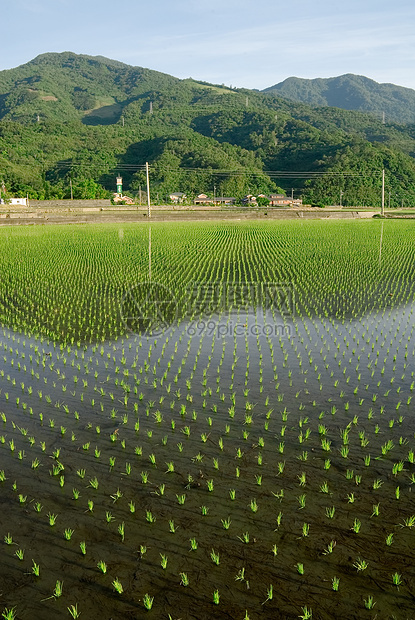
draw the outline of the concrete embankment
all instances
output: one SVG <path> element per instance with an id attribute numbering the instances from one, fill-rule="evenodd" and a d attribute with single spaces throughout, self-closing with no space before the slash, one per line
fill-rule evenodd
<path id="1" fill-rule="evenodd" d="M 20 208 L 15 207 L 8 209 L 4 207 L 0 213 L 0 226 L 23 225 L 70 224 L 101 223 L 140 222 L 148 220 L 147 208 L 134 206 L 112 206 L 109 200 L 53 200 L 51 201 L 31 201 L 30 207 Z M 323 209 L 294 209 L 270 208 L 266 209 L 202 208 L 193 208 L 165 206 L 153 206 L 151 210 L 151 221 L 159 221 L 226 220 L 265 220 L 288 219 L 292 220 L 305 219 L 349 219 L 372 218 L 378 211 L 346 211 Z"/>

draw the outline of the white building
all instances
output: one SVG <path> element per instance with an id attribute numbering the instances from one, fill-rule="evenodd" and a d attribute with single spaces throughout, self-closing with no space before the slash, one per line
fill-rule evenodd
<path id="1" fill-rule="evenodd" d="M 7 204 L 11 205 L 28 206 L 28 199 L 26 198 L 10 198 L 7 203 Z M 5 204 L 5 200 L 4 199 L 0 199 L 0 204 Z"/>

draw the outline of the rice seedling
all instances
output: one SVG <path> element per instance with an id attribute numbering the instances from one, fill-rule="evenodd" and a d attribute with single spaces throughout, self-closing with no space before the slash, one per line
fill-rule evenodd
<path id="1" fill-rule="evenodd" d="M 401 524 L 401 527 L 408 527 L 410 528 L 415 527 L 415 515 L 408 516 L 410 517 L 405 518 L 403 524 Z"/>
<path id="2" fill-rule="evenodd" d="M 210 556 L 214 564 L 219 565 L 220 561 L 220 554 L 215 552 L 213 548 L 210 555 Z"/>
<path id="3" fill-rule="evenodd" d="M 49 513 L 47 515 L 49 523 L 49 524 L 52 528 L 56 523 L 57 518 L 58 516 L 57 514 Z"/>
<path id="4" fill-rule="evenodd" d="M 267 589 L 267 597 L 265 600 L 262 604 L 263 605 L 269 601 L 273 599 L 273 587 L 271 583 L 270 585 Z"/>
<path id="5" fill-rule="evenodd" d="M 118 579 L 119 578 L 115 578 L 112 582 L 112 585 L 114 589 L 118 594 L 122 594 L 124 591 L 122 584 Z"/>
<path id="6" fill-rule="evenodd" d="M 306 502 L 306 494 L 301 494 L 301 495 L 297 497 L 297 499 L 299 503 L 300 504 L 299 509 L 301 509 L 305 508 Z"/>
<path id="7" fill-rule="evenodd" d="M 95 477 L 89 480 L 89 485 L 87 486 L 94 488 L 96 490 L 98 489 L 99 485 L 98 479 Z"/>
<path id="8" fill-rule="evenodd" d="M 146 510 L 146 521 L 149 523 L 155 523 L 156 519 L 150 510 Z"/>
<path id="9" fill-rule="evenodd" d="M 379 508 L 380 504 L 376 504 L 372 505 L 372 512 L 371 517 L 375 516 L 379 516 Z"/>
<path id="10" fill-rule="evenodd" d="M 402 585 L 402 576 L 396 572 L 392 574 L 392 582 L 399 590 L 399 586 Z"/>
<path id="11" fill-rule="evenodd" d="M 358 572 L 366 570 L 368 566 L 368 562 L 365 560 L 359 557 L 358 557 L 353 564 L 353 566 Z"/>
<path id="12" fill-rule="evenodd" d="M 330 542 L 324 550 L 323 553 L 323 555 L 331 554 L 333 552 L 335 545 L 336 547 L 336 542 L 335 540 L 331 540 Z"/>
<path id="13" fill-rule="evenodd" d="M 376 602 L 373 597 L 374 596 L 370 595 L 366 598 L 368 599 L 364 599 L 365 608 L 370 610 L 373 609 L 376 604 Z"/>
<path id="14" fill-rule="evenodd" d="M 5 608 L 2 613 L 2 618 L 4 618 L 4 620 L 15 620 L 16 618 L 16 614 L 15 607 L 11 608 Z"/>
<path id="15" fill-rule="evenodd" d="M 51 596 L 45 599 L 42 600 L 44 601 L 49 600 L 53 598 L 56 599 L 61 597 L 62 596 L 63 588 L 63 581 L 57 580 L 55 586 L 54 590 Z"/>
<path id="16" fill-rule="evenodd" d="M 297 477 L 299 481 L 299 485 L 301 486 L 305 486 L 306 484 L 306 476 L 305 472 L 302 472 L 301 474 L 297 476 Z"/>
<path id="17" fill-rule="evenodd" d="M 154 597 L 152 597 L 147 593 L 146 593 L 143 598 L 143 602 L 144 606 L 147 610 L 151 610 L 153 605 L 154 599 Z"/>
<path id="18" fill-rule="evenodd" d="M 40 467 L 41 463 L 39 459 L 36 456 L 36 458 L 32 460 L 31 467 L 32 469 L 36 469 Z"/>
<path id="19" fill-rule="evenodd" d="M 73 619 L 79 618 L 80 614 L 80 613 L 78 610 L 78 605 L 77 602 L 74 606 L 73 604 L 67 607 L 67 609 L 72 617 Z"/>
<path id="20" fill-rule="evenodd" d="M 67 329 L 62 319 L 58 330 L 52 302 L 47 316 L 52 317 L 52 325 L 44 328 L 50 330 L 55 336 L 48 344 L 46 338 L 41 345 L 37 338 L 30 339 L 32 360 L 26 377 L 23 377 L 23 360 L 15 351 L 17 344 L 9 352 L 9 341 L 6 336 L 2 337 L 0 328 L 0 347 L 6 346 L 4 353 L 8 361 L 0 365 L 0 372 L 6 364 L 11 367 L 9 357 L 13 357 L 15 366 L 9 381 L 5 380 L 7 372 L 2 376 L 5 384 L 8 381 L 11 403 L 19 394 L 22 382 L 25 383 L 17 412 L 21 416 L 30 414 L 23 407 L 22 400 L 28 400 L 28 405 L 36 404 L 46 408 L 41 416 L 29 420 L 40 433 L 30 450 L 28 469 L 36 482 L 48 469 L 39 465 L 31 469 L 30 464 L 37 457 L 41 462 L 39 439 L 57 438 L 62 445 L 62 453 L 71 434 L 80 437 L 69 443 L 74 452 L 65 453 L 65 472 L 59 470 L 60 457 L 53 458 L 50 468 L 53 476 L 47 482 L 59 485 L 65 473 L 66 486 L 59 490 L 59 509 L 52 496 L 47 498 L 40 492 L 36 499 L 45 504 L 51 513 L 65 513 L 69 499 L 80 496 L 66 488 L 76 468 L 86 468 L 89 475 L 87 481 L 99 476 L 99 489 L 93 489 L 96 494 L 94 513 L 81 514 L 79 510 L 75 520 L 70 525 L 78 529 L 78 521 L 84 538 L 89 541 L 89 528 L 93 527 L 104 497 L 103 509 L 108 524 L 115 519 L 107 509 L 110 488 L 107 489 L 107 476 L 121 475 L 122 491 L 125 494 L 125 503 L 117 493 L 111 496 L 114 506 L 117 526 L 124 518 L 126 526 L 129 519 L 134 530 L 145 522 L 146 508 L 156 514 L 153 502 L 159 502 L 160 525 L 169 519 L 182 527 L 177 536 L 198 536 L 199 548 L 195 538 L 190 538 L 189 550 L 219 548 L 211 537 L 222 532 L 231 545 L 245 544 L 244 552 L 253 570 L 252 583 L 258 582 L 258 563 L 254 559 L 260 549 L 269 549 L 282 571 L 286 568 L 286 525 L 291 530 L 302 526 L 293 518 L 301 505 L 295 493 L 291 493 L 296 484 L 302 487 L 300 493 L 307 491 L 307 503 L 302 510 L 312 511 L 313 523 L 309 536 L 300 543 L 313 546 L 313 533 L 321 530 L 322 521 L 338 517 L 335 537 L 333 533 L 320 548 L 320 556 L 314 561 L 330 563 L 335 559 L 337 550 L 330 539 L 332 536 L 339 541 L 338 536 L 342 538 L 342 552 L 349 553 L 355 559 L 357 552 L 352 550 L 354 532 L 346 529 L 354 526 L 356 514 L 351 514 L 357 505 L 362 523 L 359 532 L 360 547 L 368 548 L 366 560 L 371 566 L 373 558 L 370 545 L 366 547 L 368 534 L 382 544 L 382 539 L 391 540 L 392 523 L 399 523 L 402 527 L 412 528 L 410 509 L 407 507 L 411 496 L 406 491 L 415 478 L 410 458 L 405 458 L 405 434 L 410 437 L 407 429 L 408 419 L 398 420 L 409 395 L 403 396 L 413 378 L 398 380 L 406 372 L 408 376 L 413 355 L 413 314 L 406 314 L 405 296 L 410 288 L 406 289 L 406 282 L 413 282 L 412 272 L 398 278 L 393 271 L 394 261 L 388 261 L 391 270 L 385 277 L 388 283 L 383 290 L 383 274 L 376 270 L 375 274 L 363 259 L 358 242 L 363 228 L 368 236 L 364 239 L 364 255 L 370 250 L 376 222 L 371 222 L 370 234 L 366 225 L 357 227 L 349 226 L 347 231 L 353 230 L 352 254 L 343 242 L 337 227 L 335 231 L 328 222 L 332 237 L 328 237 L 318 222 L 309 222 L 306 237 L 301 228 L 274 223 L 246 223 L 243 236 L 238 226 L 232 225 L 232 231 L 226 223 L 215 227 L 215 259 L 210 260 L 205 234 L 212 231 L 207 224 L 203 230 L 197 224 L 195 233 L 190 225 L 186 228 L 186 269 L 176 269 L 176 255 L 181 255 L 173 227 L 170 227 L 177 253 L 169 254 L 166 245 L 160 245 L 157 250 L 173 268 L 178 290 L 185 289 L 188 277 L 193 273 L 211 273 L 218 280 L 234 277 L 233 285 L 239 285 L 245 276 L 254 281 L 258 275 L 256 263 L 248 261 L 245 240 L 254 241 L 258 255 L 258 265 L 261 265 L 261 278 L 269 281 L 280 275 L 280 246 L 284 247 L 284 258 L 289 247 L 289 256 L 293 250 L 296 259 L 289 264 L 293 265 L 297 291 L 293 310 L 289 310 L 284 319 L 267 307 L 264 314 L 254 300 L 237 299 L 237 294 L 229 298 L 233 310 L 223 309 L 220 321 L 226 322 L 230 331 L 234 319 L 242 326 L 246 322 L 241 339 L 230 332 L 221 338 L 218 351 L 218 333 L 209 335 L 207 321 L 216 315 L 213 302 L 209 308 L 208 292 L 205 288 L 201 295 L 206 295 L 206 309 L 193 308 L 192 320 L 194 325 L 203 319 L 201 333 L 189 343 L 189 320 L 180 318 L 158 337 L 159 343 L 156 346 L 154 336 L 118 330 L 119 301 L 112 298 L 110 292 L 103 307 L 100 307 L 98 298 L 93 300 L 94 277 L 88 280 L 88 300 L 90 299 L 96 316 L 86 314 L 83 305 L 78 303 L 73 314 L 72 323 L 85 321 L 82 334 L 68 333 L 66 345 L 55 337 Z M 100 231 L 83 231 L 83 246 L 98 248 L 96 255 L 92 255 L 93 274 L 103 274 L 99 261 L 96 259 L 105 248 L 106 291 L 111 291 L 112 268 L 110 245 L 103 245 Z M 129 280 L 146 271 L 143 270 L 140 234 L 134 237 L 125 231 L 128 242 L 123 244 L 117 235 L 117 244 L 134 252 L 135 259 L 123 274 L 119 283 L 128 288 Z M 373 519 L 368 531 L 362 516 L 367 514 L 370 504 L 367 503 L 373 478 L 384 481 L 382 488 L 372 488 L 382 502 L 382 516 L 384 511 L 390 529 L 384 530 L 380 521 Z M 236 601 L 231 615 L 249 617 L 245 608 L 248 607 L 247 597 L 251 597 L 252 609 L 248 609 L 251 618 L 260 611 L 264 596 L 259 601 L 252 591 L 244 575 L 242 580 L 237 580 L 237 587 L 244 586 L 244 601 Z M 122 465 L 119 472 L 115 465 L 118 450 L 126 451 L 125 462 L 150 458 L 142 455 L 154 454 L 152 479 L 144 480 L 135 474 L 146 466 L 143 462 L 136 473 L 133 466 L 130 471 Z M 15 429 L 8 418 L 3 435 L 5 448 L 9 458 L 14 458 L 13 471 L 18 462 L 25 468 L 25 459 L 23 454 L 28 445 L 19 445 L 15 435 L 10 432 Z M 60 417 L 67 413 L 66 404 L 60 400 L 64 392 L 63 386 L 72 382 L 75 389 L 71 399 L 75 410 L 75 401 L 82 401 L 84 414 L 75 413 L 64 420 Z M 208 505 L 200 508 L 198 516 L 192 509 L 199 493 L 207 493 L 207 480 L 212 479 L 214 495 L 207 496 L 215 499 L 211 506 L 212 519 L 199 515 L 208 513 Z M 146 563 L 149 579 L 160 565 L 154 561 L 152 546 L 169 534 L 167 527 L 163 533 L 157 534 L 158 525 L 152 530 L 146 544 L 152 550 Z M 274 325 L 282 321 L 292 332 L 279 336 L 259 334 L 251 338 L 249 327 L 261 328 L 267 322 Z M 340 606 L 345 616 L 358 616 L 359 601 L 345 593 Z M 281 403 L 282 424 L 269 412 L 268 382 L 276 389 L 275 402 Z M 337 512 L 334 506 L 318 507 L 313 500 L 319 492 L 341 498 Z M 196 604 L 185 592 L 177 600 L 179 610 L 184 602 L 181 615 L 197 615 Z M 318 605 L 318 597 L 312 593 L 308 581 L 301 578 L 308 602 L 301 615 L 311 613 L 310 606 Z M 15 477 L 19 483 L 19 491 L 16 486 L 16 509 L 26 509 L 29 501 L 21 505 L 19 494 L 24 498 L 28 492 L 17 473 L 11 475 L 10 485 Z M 112 446 L 110 473 L 100 474 L 101 456 L 105 455 L 106 445 Z M 249 537 L 247 520 L 255 521 L 255 527 L 259 527 L 258 518 L 261 517 L 261 546 L 255 545 L 253 532 Z M 175 442 L 177 459 L 165 453 L 171 438 L 178 430 L 183 442 Z M 238 531 L 244 531 L 248 535 L 230 538 L 228 532 L 224 532 L 232 518 L 233 524 L 240 523 Z M 328 269 L 316 269 L 316 257 L 324 258 L 327 245 L 332 260 L 326 262 Z M 102 419 L 82 425 L 79 422 L 89 412 L 97 416 L 101 407 Z M 212 560 L 208 555 L 198 552 L 198 561 L 202 572 Z M 158 277 L 163 276 L 168 286 L 171 276 L 163 270 L 163 261 L 157 261 Z M 271 475 L 279 475 L 280 481 L 284 480 L 284 489 L 272 488 Z M 37 391 L 39 383 L 46 379 L 49 404 L 43 391 L 41 400 Z M 190 456 L 202 444 L 207 454 L 191 462 Z M 220 569 L 225 590 L 233 582 L 234 573 L 231 572 L 227 582 L 226 571 Z M 332 577 L 337 571 L 327 574 L 330 589 L 338 589 L 338 577 Z M 163 405 L 162 394 L 175 392 L 171 410 L 167 401 Z M 282 512 L 278 515 L 273 498 L 284 503 L 284 522 L 282 522 Z M 117 429 L 104 432 L 104 417 L 108 417 Z M 367 478 L 359 472 L 363 463 L 366 468 L 372 467 L 374 474 Z M 398 574 L 404 573 L 403 562 L 397 555 L 395 568 Z M 141 433 L 143 446 L 132 445 L 130 439 Z M 326 411 L 312 409 L 322 400 L 329 402 Z M 176 576 L 181 569 L 192 580 L 189 566 L 176 566 Z M 29 371 L 36 370 L 36 364 L 43 366 L 43 375 L 38 378 Z M 387 453 L 383 454 L 380 447 L 390 440 L 394 444 Z M 50 407 L 55 407 L 54 428 L 47 424 L 51 416 Z M 199 406 L 209 411 L 206 422 L 203 416 L 197 416 Z M 395 411 L 393 424 L 384 416 L 388 409 Z M 224 615 L 229 614 L 229 603 L 224 596 L 222 605 Z M 64 243 L 55 244 L 54 253 L 58 259 Z M 226 503 L 228 492 L 232 510 L 226 519 Z M 341 427 L 343 434 L 335 440 L 332 429 Z M 198 535 L 200 518 L 209 527 Z M 394 285 L 392 298 L 386 293 L 382 299 L 382 291 Z M 304 415 L 313 410 L 318 415 L 309 422 Z M 110 411 L 116 399 L 120 400 L 120 414 L 117 410 Z M 409 617 L 407 603 L 402 599 L 402 613 Z M 195 415 L 190 410 L 190 397 L 195 397 Z M 194 240 L 203 247 L 203 252 L 194 252 Z M 234 484 L 222 485 L 229 475 L 234 476 Z M 312 238 L 313 252 L 302 253 L 304 244 L 307 250 Z M 29 400 L 28 385 L 33 378 L 32 400 Z M 296 425 L 295 414 L 290 412 L 297 408 L 301 415 Z M 200 396 L 194 389 L 197 381 L 202 384 Z M 340 462 L 347 466 L 350 475 L 346 479 L 340 472 L 347 472 Z M 315 476 L 319 467 L 325 474 L 320 480 Z M 163 484 L 165 470 L 172 486 Z M 275 520 L 279 539 L 272 538 Z M 139 501 L 135 484 L 137 476 L 140 483 Z M 253 494 L 258 497 L 252 505 L 258 508 L 252 512 L 251 499 Z M 293 612 L 282 605 L 280 615 Z M 393 521 L 393 511 L 401 510 L 400 516 Z M 40 299 L 37 297 L 33 306 L 36 314 Z M 160 428 L 167 423 L 170 430 L 168 434 Z M 402 477 L 391 487 L 388 480 Z M 394 501 L 397 496 L 396 487 L 399 484 L 399 504 Z M 406 353 L 407 370 L 401 368 Z M 77 510 L 78 504 L 71 502 L 70 510 Z M 133 224 L 137 231 L 145 228 L 140 224 Z M 364 272 L 360 269 L 360 256 L 365 265 Z M 18 375 L 17 363 L 22 362 L 21 374 Z M 338 387 L 330 394 L 332 384 L 336 381 Z M 184 507 L 178 498 L 186 494 Z M 395 355 L 397 361 L 395 374 L 392 361 Z M 292 594 L 290 583 L 287 582 L 288 597 Z M 278 230 L 279 243 L 272 243 Z M 14 437 L 14 452 L 8 443 Z M 232 386 L 241 385 L 240 395 Z M 129 554 L 122 555 L 127 567 Z M 399 352 L 399 339 L 403 335 L 403 343 Z M 228 381 L 229 391 L 225 390 L 223 381 Z M 229 467 L 232 457 L 237 455 L 233 466 Z M 170 545 L 163 552 L 170 557 Z M 396 376 L 394 384 L 388 385 L 393 375 Z M 232 262 L 227 261 L 232 246 Z M 220 422 L 224 414 L 229 424 Z M 354 371 L 357 379 L 348 381 Z M 211 470 L 219 473 L 213 480 Z M 294 442 L 300 449 L 293 453 Z M 252 489 L 262 490 L 259 497 Z M 394 336 L 395 325 L 401 329 Z M 63 367 L 68 377 L 63 381 Z M 19 377 L 14 386 L 11 378 Z M 344 227 L 344 238 L 350 239 Z M 357 416 L 357 407 L 360 405 L 361 414 Z M 223 569 L 228 565 L 223 556 Z M 395 231 L 402 222 L 395 222 Z M 366 452 L 371 445 L 371 457 Z M 301 462 L 301 467 L 295 468 L 294 464 Z M 160 463 L 166 462 L 166 467 L 160 468 Z M 329 389 L 325 377 L 330 378 Z M 303 402 L 298 409 L 300 395 Z M 187 459 L 194 470 L 187 467 Z M 270 609 L 274 601 L 267 601 Z M 347 292 L 353 287 L 353 296 Z M 167 505 L 172 512 L 166 514 Z M 112 529 L 107 535 L 114 537 Z M 142 560 L 145 553 L 138 552 Z M 264 386 L 264 395 L 261 397 L 261 389 Z M 102 425 L 99 433 L 96 424 Z M 97 340 L 89 342 L 92 335 Z M 229 369 L 230 377 L 223 371 Z M 344 587 L 349 587 L 352 577 Z M 211 593 L 216 585 L 211 583 Z M 82 448 L 90 443 L 88 450 Z M 169 420 L 165 411 L 170 411 Z M 118 265 L 121 254 L 117 254 Z M 392 455 L 394 462 L 388 463 Z M 15 261 L 16 270 L 20 263 Z M 278 458 L 287 460 L 279 463 Z M 197 263 L 192 262 L 197 255 Z M 368 391 L 363 399 L 363 391 Z M 257 435 L 265 435 L 265 440 Z M 349 514 L 348 523 L 344 519 Z M 378 514 L 380 505 L 376 504 Z M 175 335 L 169 340 L 170 333 Z M 62 434 L 62 428 L 68 429 Z M 316 436 L 311 431 L 316 430 Z"/>
<path id="21" fill-rule="evenodd" d="M 327 480 L 326 482 L 325 480 L 321 486 L 320 484 L 320 492 L 327 494 L 331 493 L 330 492 L 328 484 Z"/>
<path id="22" fill-rule="evenodd" d="M 112 495 L 110 495 L 110 497 L 113 501 L 113 503 L 115 503 L 120 499 L 123 497 L 123 493 L 121 492 L 119 488 L 117 488 L 117 491 Z"/>

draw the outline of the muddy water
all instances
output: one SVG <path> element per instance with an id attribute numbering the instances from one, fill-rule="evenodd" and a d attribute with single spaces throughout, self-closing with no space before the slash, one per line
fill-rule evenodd
<path id="1" fill-rule="evenodd" d="M 130 331 L 122 338 L 93 344 L 67 345 L 13 331 L 4 325 L 0 334 L 0 465 L 1 537 L 12 536 L 2 544 L 0 587 L 2 609 L 16 607 L 16 618 L 69 618 L 68 606 L 77 604 L 83 618 L 185 618 L 299 618 L 312 608 L 314 618 L 409 618 L 413 617 L 414 573 L 412 557 L 414 503 L 412 498 L 414 434 L 413 396 L 415 342 L 411 301 L 397 304 L 385 289 L 368 300 L 366 314 L 307 312 L 307 304 L 298 303 L 296 309 L 248 305 L 218 308 L 187 318 L 179 315 L 154 335 Z M 53 596 L 56 580 L 63 581 L 62 597 Z M 151 610 L 144 608 L 145 594 L 155 598 Z M 123 593 L 114 591 L 115 578 L 122 584 Z M 105 574 L 96 566 L 101 560 L 108 566 Z M 33 561 L 39 565 L 39 577 L 32 574 Z M 333 589 L 333 578 L 339 578 L 338 592 Z M 69 541 L 63 533 L 74 529 Z M 377 606 L 370 611 L 371 595 Z M 24 550 L 22 561 L 15 553 Z"/>

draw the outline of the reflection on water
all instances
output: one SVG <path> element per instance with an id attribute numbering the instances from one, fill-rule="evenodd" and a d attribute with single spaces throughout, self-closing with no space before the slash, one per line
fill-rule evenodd
<path id="1" fill-rule="evenodd" d="M 178 282 L 178 257 L 169 251 L 170 267 L 156 259 L 153 229 L 150 276 L 138 286 L 135 272 L 131 287 L 105 288 L 107 312 L 113 317 L 117 294 L 124 293 L 124 310 L 99 338 L 71 342 L 70 331 L 60 339 L 29 335 L 36 327 L 43 292 L 30 293 L 13 289 L 10 299 L 20 298 L 21 317 L 28 321 L 31 306 L 35 314 L 25 333 L 2 326 L 0 333 L 0 447 L 4 514 L 13 537 L 41 563 L 49 591 L 41 580 L 23 582 L 12 552 L 1 576 L 11 593 L 19 583 L 19 601 L 32 611 L 37 600 L 46 599 L 58 577 L 78 592 L 85 617 L 92 617 L 97 606 L 110 618 L 122 614 L 124 601 L 113 596 L 109 586 L 116 575 L 132 593 L 127 602 L 155 593 L 155 609 L 196 617 L 202 608 L 211 616 L 211 594 L 220 582 L 224 618 L 264 613 L 264 573 L 271 584 L 284 584 L 284 600 L 267 601 L 272 616 L 299 617 L 298 591 L 317 617 L 332 618 L 332 604 L 327 587 L 335 572 L 347 593 L 339 602 L 339 617 L 359 617 L 359 602 L 366 583 L 352 566 L 360 555 L 379 571 L 372 589 L 386 618 L 394 613 L 396 599 L 390 583 L 392 570 L 402 572 L 407 582 L 414 579 L 409 553 L 411 529 L 396 527 L 413 512 L 410 457 L 415 426 L 412 411 L 415 351 L 412 266 L 393 267 L 385 279 L 371 277 L 366 290 L 352 289 L 354 262 L 343 282 L 312 272 L 308 281 L 295 276 L 298 262 L 282 285 L 258 284 L 250 273 L 238 286 L 232 285 L 232 267 L 226 263 L 220 278 L 201 268 L 195 290 L 195 273 L 185 272 L 181 286 L 165 276 L 171 267 Z M 235 587 L 235 571 L 249 565 L 250 590 L 245 585 L 228 601 L 225 594 Z M 89 310 L 99 313 L 102 299 L 89 281 Z M 404 585 L 398 597 L 407 618 L 414 601 Z M 192 596 L 187 596 L 177 577 L 182 570 L 189 571 Z M 111 575 L 105 584 L 95 565 L 102 558 L 109 563 Z M 293 567 L 304 561 L 307 575 L 318 576 L 311 586 Z M 211 547 L 220 547 L 221 565 L 211 568 Z M 166 553 L 175 570 L 161 571 L 159 554 Z M 332 559 L 322 553 L 331 539 L 338 543 Z M 58 514 L 59 531 L 48 526 L 47 513 Z M 390 552 L 383 540 L 392 531 L 397 544 Z M 75 528 L 74 545 L 62 537 L 68 527 Z M 356 517 L 363 523 L 360 535 L 350 531 Z M 149 262 L 145 252 L 140 273 L 148 275 Z M 88 554 L 80 556 L 78 544 L 86 539 Z M 198 552 L 188 550 L 190 538 L 199 542 Z M 119 240 L 124 249 L 130 238 L 127 229 Z M 139 617 L 144 611 L 139 601 L 131 613 Z M 336 516 L 330 520 L 325 509 L 335 506 Z M 118 526 L 124 524 L 127 536 L 121 541 Z M 74 326 L 62 314 L 59 326 Z M 371 516 L 377 501 L 381 519 Z M 96 598 L 90 599 L 91 580 L 96 588 Z M 304 524 L 311 527 L 306 537 L 301 534 Z M 255 261 L 245 263 L 247 275 Z M 379 250 L 377 238 L 375 255 L 376 270 Z M 43 607 L 36 617 L 48 617 Z M 149 511 L 157 523 L 148 523 Z M 240 540 L 249 533 L 249 544 Z M 45 505 L 39 515 L 34 507 Z M 197 579 L 203 569 L 203 585 Z"/>

